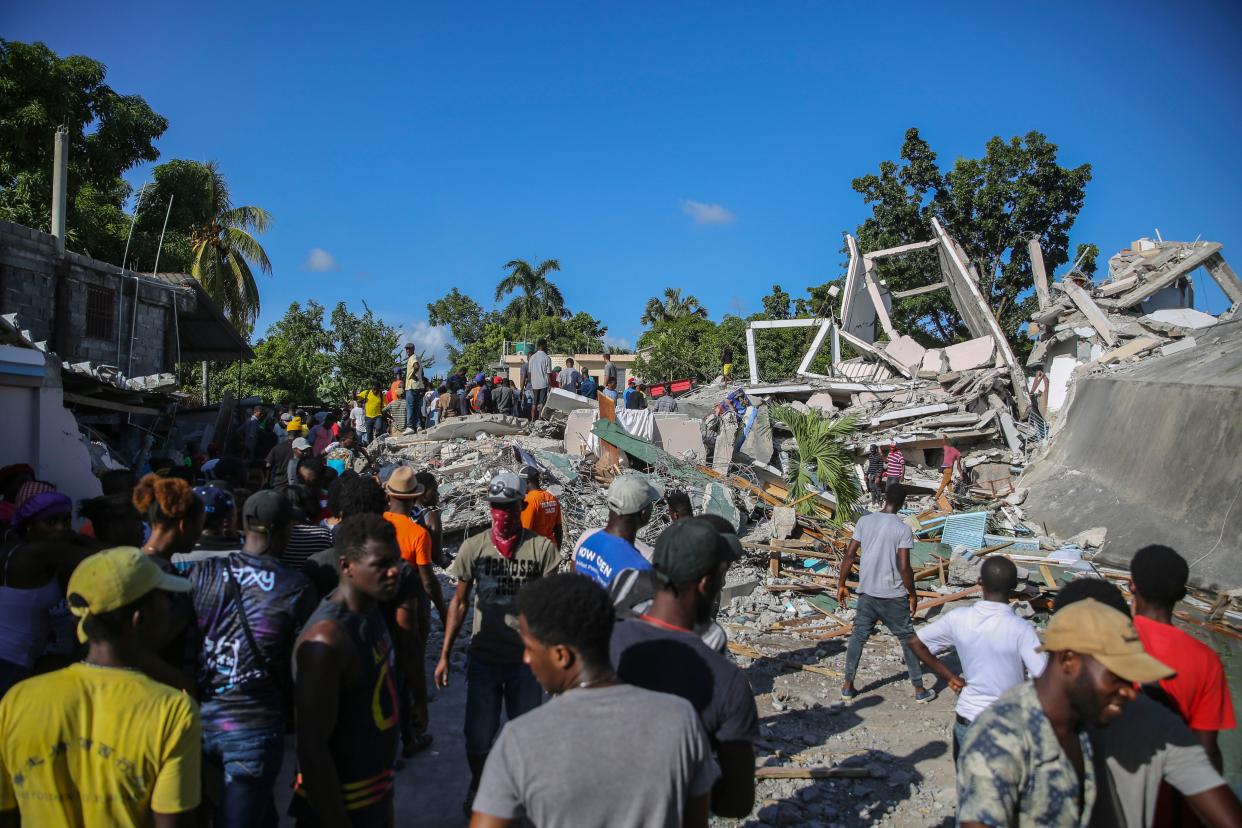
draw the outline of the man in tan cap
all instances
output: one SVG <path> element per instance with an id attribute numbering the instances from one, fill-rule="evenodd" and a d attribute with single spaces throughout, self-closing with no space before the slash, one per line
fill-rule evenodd
<path id="1" fill-rule="evenodd" d="M 169 592 L 189 591 L 189 581 L 167 574 L 136 547 L 120 547 L 89 556 L 76 568 L 67 585 L 67 603 L 79 620 L 78 638 L 90 646 L 83 662 L 18 683 L 3 698 L 0 711 L 0 824 L 16 823 L 15 810 L 24 825 L 170 825 L 200 805 L 201 732 L 198 707 L 190 697 L 145 675 L 147 666 L 158 660 L 154 652 L 167 641 L 170 618 Z"/>
<path id="2" fill-rule="evenodd" d="M 1146 654 L 1130 619 L 1124 613 L 1088 598 L 1057 611 L 1046 629 L 1041 650 L 1049 654 L 1048 665 L 1038 678 L 1010 689 L 978 717 L 967 733 L 958 762 L 958 823 L 963 826 L 1011 826 L 1051 828 L 1085 826 L 1090 822 L 1097 786 L 1087 725 L 1106 726 L 1136 697 L 1135 683 L 1153 682 L 1171 675 L 1172 669 Z"/>

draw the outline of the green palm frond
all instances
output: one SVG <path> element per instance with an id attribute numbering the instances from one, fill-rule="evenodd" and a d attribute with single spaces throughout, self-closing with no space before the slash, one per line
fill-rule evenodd
<path id="1" fill-rule="evenodd" d="M 272 215 L 267 211 L 261 208 L 253 206 L 241 206 L 226 210 L 219 216 L 219 222 L 222 226 L 237 228 L 250 233 L 262 233 L 270 229 L 274 221 Z"/>
<path id="2" fill-rule="evenodd" d="M 851 416 L 828 418 L 814 412 L 801 412 L 789 406 L 774 406 L 770 413 L 785 424 L 793 434 L 797 445 L 787 477 L 792 500 L 799 500 L 812 493 L 827 491 L 836 499 L 837 507 L 832 516 L 832 522 L 838 525 L 856 518 L 862 490 L 857 477 L 853 456 L 844 441 L 858 429 L 857 421 Z M 799 503 L 798 511 L 804 514 L 814 513 L 821 508 L 814 497 Z"/>
<path id="3" fill-rule="evenodd" d="M 263 247 L 252 235 L 237 227 L 226 227 L 224 229 L 224 236 L 227 241 L 227 248 L 228 252 L 239 255 L 249 262 L 255 263 L 261 271 L 268 274 L 272 272 L 271 263 Z"/>

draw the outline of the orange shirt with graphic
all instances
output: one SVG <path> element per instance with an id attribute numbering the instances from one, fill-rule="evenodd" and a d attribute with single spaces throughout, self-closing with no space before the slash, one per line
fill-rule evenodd
<path id="1" fill-rule="evenodd" d="M 556 542 L 555 528 L 560 525 L 562 520 L 561 509 L 559 502 L 552 494 L 544 490 L 533 490 L 528 492 L 525 498 L 525 504 L 521 517 L 523 526 L 533 532 Z"/>
<path id="2" fill-rule="evenodd" d="M 395 526 L 399 550 L 403 559 L 413 566 L 431 565 L 432 540 L 430 533 L 408 516 L 393 512 L 384 512 L 383 517 Z"/>

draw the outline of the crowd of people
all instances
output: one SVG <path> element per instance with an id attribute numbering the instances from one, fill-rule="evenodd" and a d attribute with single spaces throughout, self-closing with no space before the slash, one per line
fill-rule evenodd
<path id="1" fill-rule="evenodd" d="M 486 488 L 490 525 L 453 549 L 444 536 L 435 474 L 371 463 L 364 447 L 382 431 L 425 428 L 447 409 L 526 406 L 512 384 L 459 376 L 431 389 L 412 350 L 388 389 L 376 382 L 340 413 L 253 408 L 226 450 L 151 459 L 149 473 L 110 472 L 101 477 L 102 496 L 76 504 L 24 464 L 0 472 L 0 825 L 277 825 L 280 786 L 293 788 L 287 814 L 304 826 L 393 825 L 397 770 L 429 745 L 429 694 L 464 679 L 465 812 L 474 826 L 704 826 L 712 816 L 741 818 L 753 812 L 759 720 L 754 693 L 716 619 L 727 569 L 743 555 L 736 527 L 717 515 L 696 515 L 686 492 L 664 491 L 640 473 L 621 474 L 607 488 L 605 525 L 566 539 L 560 505 L 534 466 L 494 474 Z M 1189 568 L 1175 550 L 1151 545 L 1134 555 L 1130 603 L 1106 580 L 1082 577 L 1063 587 L 1044 637 L 1009 605 L 1018 570 L 1003 556 L 983 560 L 979 601 L 913 628 L 917 602 L 899 448 L 882 460 L 881 508 L 859 519 L 840 571 L 837 601 L 857 609 L 838 704 L 856 700 L 855 676 L 876 622 L 899 639 L 916 703 L 934 699 L 925 670 L 958 695 L 951 729 L 961 825 L 1002 826 L 1240 825 L 1242 808 L 1223 780 L 1218 733 L 1236 725 L 1220 657 L 1172 624 L 1173 606 L 1184 596 Z M 545 367 L 524 414 L 535 417 L 552 382 L 581 390 L 595 380 L 568 365 L 558 378 Z M 638 539 L 662 501 L 669 516 L 653 545 Z M 469 626 L 464 674 L 455 671 L 454 650 Z M 946 440 L 944 486 L 961 461 Z M 444 630 L 439 652 L 427 652 L 433 623 Z"/>

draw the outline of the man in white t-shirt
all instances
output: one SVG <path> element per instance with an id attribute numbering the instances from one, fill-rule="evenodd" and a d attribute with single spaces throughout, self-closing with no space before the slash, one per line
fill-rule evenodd
<path id="1" fill-rule="evenodd" d="M 900 642 L 917 703 L 927 703 L 935 697 L 934 691 L 923 687 L 921 666 L 906 641 L 913 633 L 911 622 L 918 603 L 910 560 L 910 552 L 913 546 L 912 532 L 898 514 L 905 502 L 906 490 L 900 483 L 892 483 L 887 490 L 883 512 L 867 514 L 858 520 L 840 569 L 837 597 L 842 607 L 846 606 L 849 594 L 846 582 L 857 556 L 861 551 L 856 617 L 847 648 L 844 680 L 840 698 L 848 702 L 858 694 L 853 682 L 864 646 L 876 621 L 882 621 L 891 634 Z"/>
<path id="2" fill-rule="evenodd" d="M 539 418 L 541 410 L 547 399 L 549 384 L 548 376 L 552 371 L 551 359 L 547 353 L 547 343 L 544 338 L 537 341 L 537 351 L 529 357 L 527 367 L 533 400 L 530 417 L 533 421 Z"/>
<path id="3" fill-rule="evenodd" d="M 1041 643 L 1032 623 L 1018 616 L 1007 601 L 1018 580 L 1016 566 L 1007 558 L 997 556 L 984 560 L 979 580 L 983 599 L 970 606 L 946 613 L 908 639 L 908 644 L 920 661 L 958 693 L 953 734 L 953 756 L 955 760 L 971 723 L 1005 691 L 1024 680 L 1026 673 L 1033 679 L 1041 674 L 1047 662 L 1047 655 L 1037 651 Z M 958 676 L 934 654 L 955 647 L 964 675 Z"/>

